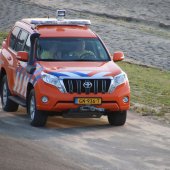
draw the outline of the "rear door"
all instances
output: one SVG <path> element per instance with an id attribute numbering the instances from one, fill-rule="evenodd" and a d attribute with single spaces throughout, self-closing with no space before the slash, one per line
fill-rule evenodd
<path id="1" fill-rule="evenodd" d="M 26 71 L 27 62 L 19 61 L 16 58 L 16 66 L 13 72 L 14 82 L 13 90 L 15 94 L 17 94 L 19 96 L 23 97 L 24 95 L 25 85 L 27 72 Z M 29 46 L 28 40 L 30 39 L 29 33 L 26 31 L 22 29 L 21 29 L 20 33 L 16 42 L 15 48 L 14 49 L 16 53 L 19 51 L 25 51 L 29 52 L 28 46 Z"/>
<path id="2" fill-rule="evenodd" d="M 16 71 L 16 76 L 14 89 L 15 93 L 16 93 L 20 96 L 24 98 L 26 98 L 27 85 L 29 80 L 30 80 L 31 76 L 31 75 L 27 73 L 26 69 L 27 65 L 27 62 L 21 61 L 19 61 L 19 63 L 18 67 Z M 22 51 L 24 51 L 28 52 L 28 55 L 30 55 L 31 46 L 30 41 L 30 34 L 28 34 L 28 35 L 23 46 L 22 47 Z"/>
<path id="3" fill-rule="evenodd" d="M 14 74 L 14 70 L 15 70 L 17 66 L 16 55 L 15 46 L 17 41 L 18 35 L 19 37 L 20 31 L 21 29 L 18 27 L 14 27 L 9 37 L 9 40 L 8 47 L 3 49 L 2 53 L 4 57 L 5 59 L 6 57 L 6 63 L 5 63 L 7 67 L 6 72 L 7 70 L 8 85 L 11 92 L 13 92 L 14 81 L 15 77 Z"/>
<path id="4" fill-rule="evenodd" d="M 10 81 L 10 85 L 12 92 L 19 95 L 19 96 L 23 96 L 20 94 L 22 87 L 23 77 L 23 73 L 25 73 L 25 68 L 27 64 L 27 62 L 24 62 L 24 63 L 17 60 L 16 56 L 18 51 L 23 51 L 28 37 L 29 37 L 29 33 L 26 31 L 22 29 L 20 29 L 20 30 L 14 44 L 12 44 L 11 40 L 10 42 L 13 48 L 9 50 L 11 51 L 10 52 L 13 57 L 13 64 L 11 66 L 11 77 L 12 77 Z"/>

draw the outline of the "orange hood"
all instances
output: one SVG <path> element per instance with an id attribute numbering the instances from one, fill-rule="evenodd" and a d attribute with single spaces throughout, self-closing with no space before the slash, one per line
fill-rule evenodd
<path id="1" fill-rule="evenodd" d="M 97 77 L 114 76 L 120 73 L 121 73 L 121 71 L 120 67 L 116 65 L 113 61 L 105 62 L 46 62 L 40 61 L 39 63 L 45 72 L 58 76 L 58 77 L 62 76 L 66 76 L 73 77 L 71 76 L 80 77 Z"/>

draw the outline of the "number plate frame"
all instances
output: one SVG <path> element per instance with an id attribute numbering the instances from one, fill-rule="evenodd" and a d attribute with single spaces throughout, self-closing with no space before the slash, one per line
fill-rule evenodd
<path id="1" fill-rule="evenodd" d="M 74 99 L 74 103 L 80 105 L 101 105 L 102 103 L 102 99 L 99 97 L 93 98 L 95 97 L 86 97 L 88 98 L 84 97 L 77 97 L 75 98 Z"/>

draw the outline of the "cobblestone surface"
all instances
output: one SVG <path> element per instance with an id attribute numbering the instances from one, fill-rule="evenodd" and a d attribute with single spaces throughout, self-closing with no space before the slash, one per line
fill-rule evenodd
<path id="1" fill-rule="evenodd" d="M 35 2 L 32 0 L 8 0 L 4 1 L 0 0 L 0 31 L 8 31 L 13 25 L 17 20 L 27 17 L 36 17 L 55 16 L 55 12 L 57 8 L 64 8 L 68 10 L 68 14 L 69 18 L 84 18 L 92 20 L 92 28 L 104 41 L 108 48 L 111 53 L 118 50 L 122 50 L 125 54 L 127 60 L 138 63 L 147 65 L 151 65 L 166 70 L 170 70 L 170 35 L 169 28 L 163 28 L 159 27 L 160 22 L 165 25 L 170 24 L 170 1 L 163 1 L 155 0 L 154 2 L 145 0 L 140 1 L 128 0 L 118 0 L 113 3 L 111 0 L 104 1 L 100 0 L 94 2 L 91 0 L 84 2 L 81 0 L 76 1 L 70 0 L 71 1 L 61 0 L 57 1 L 53 0 L 38 0 Z M 106 17 L 106 11 L 109 14 Z M 139 20 L 134 20 L 135 17 Z"/>
<path id="2" fill-rule="evenodd" d="M 170 25 L 170 1 L 168 0 L 113 0 L 95 0 L 97 1 L 91 0 L 85 0 L 87 1 L 79 0 L 56 0 L 39 0 L 33 1 L 35 0 L 30 0 L 30 2 L 34 2 L 37 4 L 42 4 L 46 6 L 52 6 L 58 8 L 65 8 L 90 12 L 98 14 L 108 14 L 114 17 L 117 17 L 126 18 L 130 20 L 132 19 L 136 19 L 140 21 L 149 21 L 153 23 L 157 24 L 161 23 L 166 25 Z"/>

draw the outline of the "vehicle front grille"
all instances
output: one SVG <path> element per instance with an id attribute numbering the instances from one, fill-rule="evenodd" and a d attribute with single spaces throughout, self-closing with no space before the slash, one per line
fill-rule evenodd
<path id="1" fill-rule="evenodd" d="M 84 93 L 88 94 L 91 93 L 95 93 L 93 94 L 102 93 L 107 93 L 109 89 L 111 81 L 111 79 L 63 79 L 63 81 L 65 88 L 68 93 L 79 93 L 77 94 Z M 88 85 L 89 83 L 91 87 L 88 87 Z M 87 87 L 84 85 L 87 84 Z"/>

